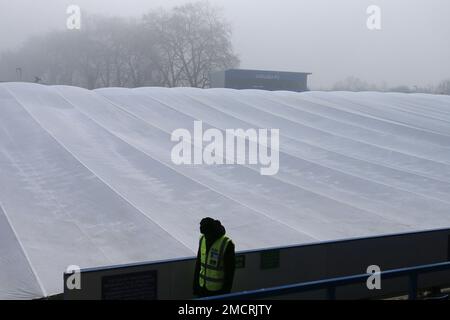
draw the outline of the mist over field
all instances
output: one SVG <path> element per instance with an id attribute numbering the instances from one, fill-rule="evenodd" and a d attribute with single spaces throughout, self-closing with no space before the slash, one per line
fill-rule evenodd
<path id="1" fill-rule="evenodd" d="M 288 71 L 312 72 L 309 83 L 310 89 L 331 89 L 343 81 L 346 86 L 376 86 L 380 88 L 402 86 L 413 88 L 439 85 L 440 81 L 450 78 L 450 22 L 448 18 L 450 13 L 450 2 L 446 0 L 338 0 L 281 0 L 210 0 L 211 5 L 220 7 L 224 18 L 231 27 L 232 48 L 239 58 L 240 68 Z M 125 6 L 122 0 L 20 0 L 12 1 L 0 0 L 0 51 L 17 49 L 31 36 L 44 34 L 52 30 L 66 30 L 67 6 L 74 4 L 82 9 L 82 19 L 88 15 L 116 16 L 139 19 L 150 11 L 160 8 L 168 9 L 191 2 L 187 0 L 127 0 Z M 369 16 L 366 11 L 371 4 L 381 8 L 381 30 L 368 30 L 366 23 Z M 5 78 L 4 73 L 1 80 L 14 80 Z"/>

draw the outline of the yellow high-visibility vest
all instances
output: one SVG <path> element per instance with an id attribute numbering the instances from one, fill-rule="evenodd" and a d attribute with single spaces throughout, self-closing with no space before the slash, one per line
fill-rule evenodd
<path id="1" fill-rule="evenodd" d="M 207 290 L 212 291 L 217 291 L 222 289 L 224 284 L 224 255 L 228 244 L 231 240 L 227 237 L 223 236 L 215 241 L 212 245 L 207 256 L 206 244 L 206 240 L 203 234 L 200 240 L 200 261 L 201 263 L 199 277 L 199 283 L 201 287 L 206 287 Z"/>

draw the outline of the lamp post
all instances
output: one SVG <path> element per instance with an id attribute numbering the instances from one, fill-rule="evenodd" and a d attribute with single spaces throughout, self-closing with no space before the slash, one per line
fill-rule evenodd
<path id="1" fill-rule="evenodd" d="M 17 67 L 16 69 L 17 79 L 18 81 L 22 81 L 22 69 L 21 67 Z"/>

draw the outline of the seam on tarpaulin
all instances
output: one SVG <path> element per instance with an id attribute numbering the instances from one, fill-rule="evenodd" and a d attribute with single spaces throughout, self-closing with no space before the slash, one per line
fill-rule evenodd
<path id="1" fill-rule="evenodd" d="M 96 177 L 100 181 L 118 196 L 122 199 L 138 212 L 145 216 L 148 220 L 157 225 L 164 231 L 173 239 L 191 252 L 196 252 L 180 240 L 175 237 L 169 232 L 153 220 L 145 214 L 123 195 L 112 187 L 112 186 L 99 176 L 82 161 L 76 156 L 60 141 L 47 129 L 43 126 L 21 102 L 14 96 L 14 97 L 35 122 L 59 145 L 84 167 Z M 71 104 L 68 100 L 61 96 L 57 90 L 54 90 L 58 96 L 59 96 L 68 103 Z"/>
<path id="2" fill-rule="evenodd" d="M 338 199 L 311 189 L 306 188 L 276 176 L 268 176 L 271 178 L 278 181 L 279 183 L 286 184 L 323 198 L 333 201 L 342 205 L 350 207 L 369 214 L 378 216 L 384 219 L 388 222 L 392 222 L 396 223 L 405 227 L 409 227 L 412 225 L 407 224 L 400 220 L 395 219 L 391 217 L 387 217 L 375 212 L 358 206 L 354 204 L 349 203 L 341 199 Z M 165 133 L 170 135 L 170 133 L 152 123 L 145 120 L 115 103 L 108 98 L 102 95 L 107 102 L 120 109 L 131 116 L 143 122 L 148 125 L 153 127 Z M 191 115 L 180 111 L 174 108 L 170 105 L 155 98 L 145 94 L 146 97 L 151 99 L 173 110 L 178 113 L 183 114 L 195 120 L 195 118 Z M 302 232 L 299 228 L 297 232 L 303 233 L 311 237 L 316 238 L 318 237 L 310 235 L 306 232 Z M 295 158 L 303 159 L 290 154 L 283 151 L 279 151 Z M 245 165 L 242 166 L 252 171 L 257 171 Z M 145 154 L 148 154 L 135 146 L 132 146 L 136 149 L 139 150 Z M 243 204 L 231 198 L 229 198 L 241 204 Z M 228 197 L 222 193 L 218 193 L 222 195 Z M 208 122 L 204 121 L 204 122 L 209 124 Z M 211 127 L 218 128 L 213 126 Z M 197 181 L 192 179 L 190 180 Z M 247 206 L 248 207 L 252 209 L 251 207 Z"/>
<path id="3" fill-rule="evenodd" d="M 6 212 L 6 210 L 3 205 L 1 201 L 0 202 L 0 210 L 3 212 L 6 219 L 22 251 L 24 256 L 27 261 L 31 271 L 33 274 L 42 293 L 44 297 L 47 297 L 48 295 L 32 263 L 25 249 L 22 244 L 16 231 L 13 225 Z"/>
<path id="4" fill-rule="evenodd" d="M 61 205 L 57 199 L 51 199 L 56 205 L 57 208 L 61 210 L 66 214 L 73 220 L 69 221 L 79 230 L 81 234 L 85 236 L 89 242 L 93 245 L 104 258 L 111 263 L 113 263 L 113 261 L 103 250 L 99 245 L 97 245 L 90 235 L 86 233 L 80 225 L 76 222 L 74 220 L 72 215 L 61 208 Z M 27 109 L 24 105 L 9 88 L 5 88 L 16 102 L 21 106 L 25 113 L 29 115 L 32 121 L 34 121 L 39 127 L 39 128 L 43 130 L 44 134 L 46 133 L 50 138 L 55 140 L 59 145 L 59 143 L 41 124 Z M 67 149 L 63 147 L 64 150 L 68 151 Z M 70 152 L 68 153 L 73 156 Z M 79 160 L 75 158 L 77 161 Z"/>
<path id="5" fill-rule="evenodd" d="M 357 209 L 366 213 L 376 215 L 384 219 L 388 222 L 389 221 L 396 223 L 405 227 L 411 226 L 399 220 L 393 219 L 391 217 L 386 217 L 369 210 L 361 208 L 343 201 L 303 187 L 297 185 L 280 178 L 272 176 L 269 176 L 280 183 L 290 185 L 297 188 L 343 205 Z M 190 177 L 186 176 L 189 179 L 200 184 L 217 193 L 232 200 L 237 203 L 251 209 L 256 212 L 284 225 L 288 225 L 288 224 L 267 215 L 258 210 L 247 205 L 219 191 L 213 189 L 209 186 Z M 147 121 L 118 105 L 102 95 L 105 102 L 112 104 L 126 113 L 140 121 L 161 131 L 170 135 L 170 133 Z M 313 238 L 313 239 L 317 239 L 317 237 L 299 229 L 292 227 L 288 226 L 298 232 Z M 147 97 L 168 107 L 179 113 L 183 113 L 167 104 L 146 95 Z M 131 146 L 153 159 L 155 158 L 133 145 Z M 162 163 L 166 166 L 174 170 L 180 174 L 177 170 L 170 167 L 166 164 Z M 256 171 L 247 166 L 243 166 L 251 171 Z M 113 133 L 100 124 L 104 128 L 115 136 L 118 136 Z M 185 114 L 188 116 L 192 118 L 192 115 Z M 122 140 L 124 138 L 117 137 Z M 125 143 L 130 144 L 126 140 Z"/>
<path id="6" fill-rule="evenodd" d="M 293 227 L 287 223 L 272 217 L 235 199 L 228 195 L 216 190 L 210 186 L 203 183 L 193 178 L 182 173 L 160 160 L 155 158 L 144 151 L 131 144 L 115 134 L 108 129 L 103 125 L 96 120 L 91 117 L 74 105 L 72 103 L 68 102 L 89 119 L 95 123 L 102 128 L 111 135 L 115 137 L 137 151 L 154 160 L 160 163 L 165 167 L 193 182 L 204 187 L 212 192 L 230 200 L 235 203 L 249 209 L 255 213 L 260 216 L 264 216 L 268 219 L 276 222 L 294 231 L 294 232 L 302 234 L 318 241 L 318 238 L 302 231 Z M 117 107 L 121 108 L 102 95 L 98 97 L 100 97 L 110 104 Z M 66 101 L 68 99 L 64 98 Z M 97 96 L 97 93 L 94 94 Z"/>

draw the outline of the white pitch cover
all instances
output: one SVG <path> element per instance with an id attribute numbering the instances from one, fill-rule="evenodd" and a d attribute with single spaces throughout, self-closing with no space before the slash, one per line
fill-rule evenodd
<path id="1" fill-rule="evenodd" d="M 273 92 L 253 90 L 174 88 L 111 88 L 92 90 L 66 86 L 48 86 L 25 83 L 0 83 L 0 299 L 34 299 L 62 293 L 62 275 L 68 266 L 93 267 L 186 257 L 196 255 L 200 220 L 207 215 L 221 220 L 239 250 L 245 250 L 450 227 L 450 97 L 437 95 L 364 92 Z M 279 172 L 274 175 L 261 175 L 258 166 L 245 164 L 211 165 L 177 165 L 171 159 L 171 151 L 176 143 L 171 140 L 172 131 L 181 128 L 193 131 L 194 121 L 201 120 L 205 129 L 280 129 Z"/>

